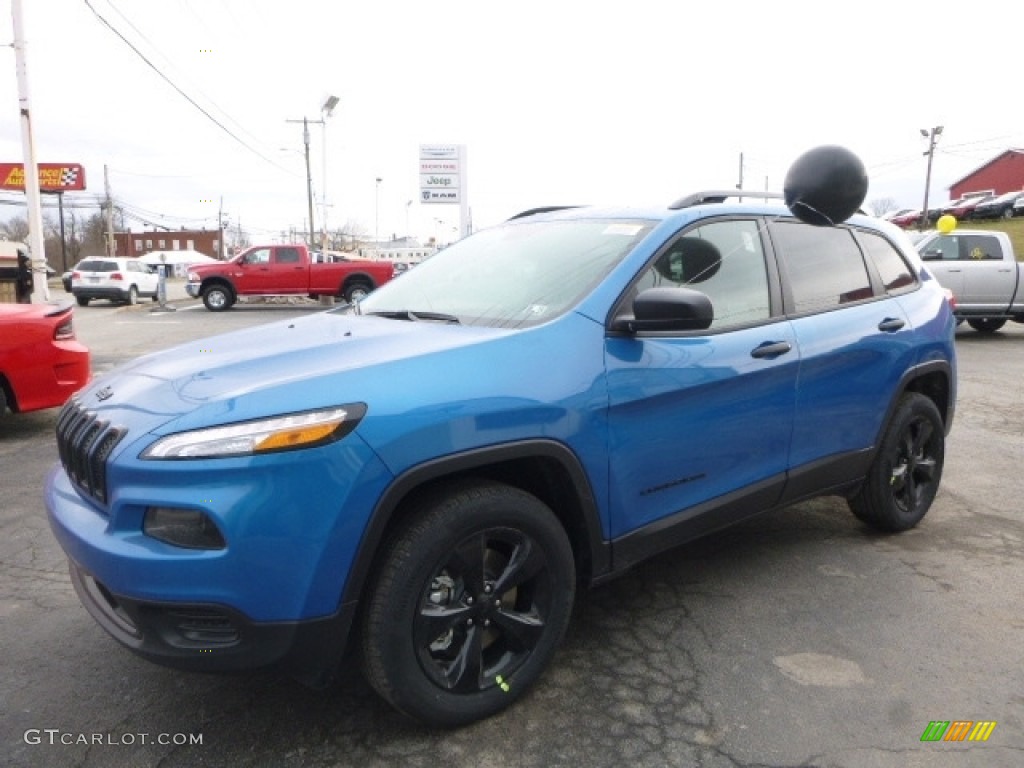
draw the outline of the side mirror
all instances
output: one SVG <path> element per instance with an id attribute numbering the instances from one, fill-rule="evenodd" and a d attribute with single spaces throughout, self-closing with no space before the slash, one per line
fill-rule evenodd
<path id="1" fill-rule="evenodd" d="M 689 288 L 675 287 L 654 287 L 641 292 L 633 301 L 633 314 L 616 317 L 612 323 L 611 330 L 633 334 L 646 331 L 683 331 L 704 330 L 710 327 L 714 316 L 711 300 L 706 294 Z"/>

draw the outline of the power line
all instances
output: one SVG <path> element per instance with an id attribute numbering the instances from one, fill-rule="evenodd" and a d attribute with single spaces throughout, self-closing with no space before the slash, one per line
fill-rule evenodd
<path id="1" fill-rule="evenodd" d="M 269 158 L 240 138 L 179 87 L 151 61 L 130 41 L 108 21 L 94 8 L 89 0 L 83 0 L 95 17 L 121 40 L 155 72 L 177 92 L 205 116 L 238 143 L 271 165 L 287 173 L 292 173 L 290 171 Z"/>

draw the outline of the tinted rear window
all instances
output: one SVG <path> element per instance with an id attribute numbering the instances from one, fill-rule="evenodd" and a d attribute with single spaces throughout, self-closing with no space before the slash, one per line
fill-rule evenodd
<path id="1" fill-rule="evenodd" d="M 81 262 L 78 268 L 80 271 L 101 272 L 114 272 L 118 269 L 116 262 L 101 260 L 88 260 Z"/>
<path id="2" fill-rule="evenodd" d="M 771 229 L 772 236 L 776 241 L 788 276 L 796 313 L 805 313 L 826 310 L 851 302 L 872 297 L 872 289 L 862 255 L 850 232 L 844 228 L 819 227 L 793 222 L 781 222 Z"/>

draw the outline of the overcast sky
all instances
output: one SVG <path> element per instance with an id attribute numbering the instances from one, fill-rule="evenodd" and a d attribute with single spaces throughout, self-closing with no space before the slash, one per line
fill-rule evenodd
<path id="1" fill-rule="evenodd" d="M 311 126 L 317 227 L 325 185 L 329 227 L 352 221 L 366 234 L 451 238 L 459 208 L 418 203 L 418 147 L 425 142 L 467 145 L 469 198 L 476 228 L 492 225 L 524 209 L 542 205 L 591 203 L 666 204 L 690 191 L 735 186 L 743 153 L 745 187 L 781 189 L 788 164 L 806 149 L 823 144 L 842 144 L 861 156 L 870 174 L 868 201 L 889 197 L 910 208 L 923 202 L 927 142 L 918 129 L 945 126 L 934 160 L 931 200 L 947 200 L 949 185 L 1007 148 L 1024 146 L 1020 43 L 1024 22 L 1024 1 L 1003 0 L 959 6 L 932 2 L 681 2 L 549 0 L 510 3 L 407 0 L 23 0 L 32 110 L 38 162 L 80 162 L 87 170 L 88 190 L 64 198 L 91 203 L 103 195 L 103 168 L 108 165 L 112 196 L 133 215 L 125 221 L 139 231 L 142 219 L 172 227 L 216 227 L 221 198 L 226 217 L 261 242 L 305 226 L 307 205 L 301 126 L 287 120 L 319 117 L 327 95 L 341 100 L 325 127 Z M 0 57 L 0 161 L 22 161 L 13 49 L 6 47 Z M 5 12 L 4 42 L 12 38 L 9 0 L 0 0 Z M 0 218 L 24 214 L 25 208 L 4 204 Z M 137 46 L 151 67 L 99 18 Z M 190 103 L 160 72 L 211 116 Z M 5 204 L 20 196 L 1 192 Z M 326 185 L 322 152 L 326 135 Z"/>

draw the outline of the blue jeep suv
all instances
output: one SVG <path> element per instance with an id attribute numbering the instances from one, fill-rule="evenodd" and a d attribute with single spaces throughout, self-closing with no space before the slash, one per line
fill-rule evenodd
<path id="1" fill-rule="evenodd" d="M 57 428 L 60 462 L 49 475 L 45 495 L 51 527 L 69 558 L 72 581 L 87 611 L 119 642 L 150 660 L 184 669 L 212 671 L 279 665 L 311 684 L 327 684 L 347 659 L 360 658 L 371 685 L 398 710 L 433 725 L 459 725 L 488 716 L 511 704 L 542 674 L 565 632 L 577 590 L 607 580 L 643 559 L 760 512 L 824 494 L 845 496 L 855 516 L 875 529 L 901 532 L 922 520 L 938 489 L 955 400 L 954 320 L 945 294 L 899 229 L 865 215 L 832 224 L 768 200 L 733 202 L 714 194 L 689 196 L 663 209 L 541 208 L 464 239 L 353 305 L 149 355 L 96 380 L 64 407 Z"/>

